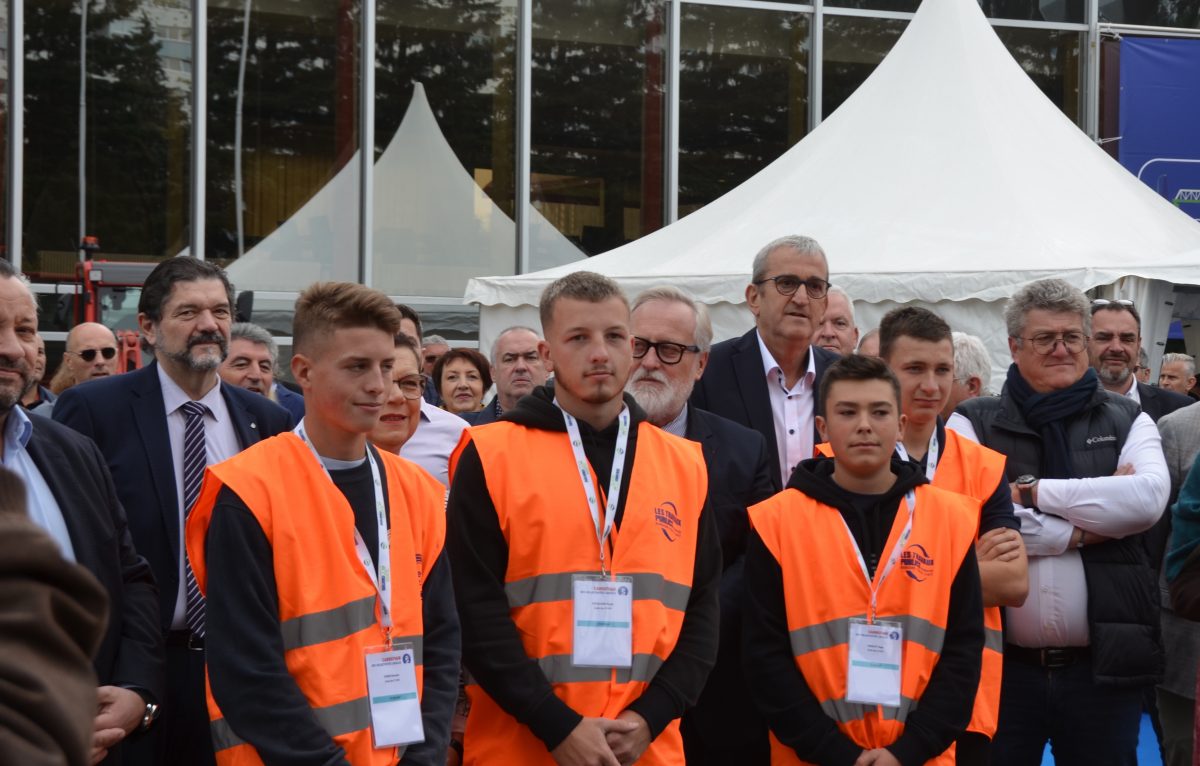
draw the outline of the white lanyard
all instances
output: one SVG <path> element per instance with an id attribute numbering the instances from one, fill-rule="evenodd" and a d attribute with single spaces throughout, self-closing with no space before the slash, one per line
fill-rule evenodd
<path id="1" fill-rule="evenodd" d="M 369 447 L 366 451 L 366 456 L 371 468 L 374 488 L 376 516 L 378 525 L 378 554 L 377 558 L 378 574 L 372 564 L 370 554 L 359 531 L 355 527 L 354 536 L 356 551 L 359 559 L 376 589 L 379 600 L 382 626 L 389 637 L 392 624 L 390 613 L 391 586 L 387 515 L 379 467 Z M 328 478 L 332 479 L 327 468 L 308 437 L 304 428 L 303 418 L 293 431 L 309 448 Z"/>
<path id="2" fill-rule="evenodd" d="M 619 501 L 619 497 L 630 427 L 630 413 L 627 405 L 623 406 L 619 418 L 619 427 L 613 459 L 604 519 L 601 525 L 596 487 L 592 479 L 590 466 L 583 449 L 581 435 L 576 419 L 562 408 L 556 398 L 553 403 L 562 411 L 578 470 L 583 486 L 599 544 L 601 573 L 607 576 L 606 557 L 606 545 L 614 524 Z"/>
<path id="3" fill-rule="evenodd" d="M 905 526 L 878 578 L 878 582 L 873 582 L 860 548 L 843 516 L 839 512 L 839 517 L 842 521 L 855 552 L 863 575 L 871 590 L 870 610 L 867 622 L 874 623 L 876 611 L 878 590 L 882 585 L 899 559 L 912 530 L 915 507 L 915 491 L 911 490 L 904 497 L 908 512 L 908 518 Z"/>
<path id="4" fill-rule="evenodd" d="M 932 482 L 936 473 L 939 457 L 939 442 L 937 436 L 937 428 L 936 425 L 931 436 L 926 454 L 925 465 L 925 474 L 928 481 Z M 910 460 L 909 455 L 902 441 L 897 441 L 896 450 L 900 457 L 906 461 Z"/>

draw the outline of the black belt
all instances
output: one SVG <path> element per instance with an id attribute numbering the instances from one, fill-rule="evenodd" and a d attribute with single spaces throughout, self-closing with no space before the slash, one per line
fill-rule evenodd
<path id="1" fill-rule="evenodd" d="M 180 647 L 195 651 L 203 651 L 205 642 L 204 637 L 195 634 L 189 630 L 173 630 L 166 633 L 166 647 Z"/>
<path id="2" fill-rule="evenodd" d="M 1068 666 L 1090 657 L 1090 647 L 1059 647 L 1033 648 L 1023 647 L 1012 644 L 1004 644 L 1004 656 L 1018 661 L 1047 668 L 1060 668 Z"/>

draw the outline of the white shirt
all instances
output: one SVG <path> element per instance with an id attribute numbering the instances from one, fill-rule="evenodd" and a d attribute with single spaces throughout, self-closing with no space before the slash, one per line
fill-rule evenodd
<path id="1" fill-rule="evenodd" d="M 464 419 L 430 404 L 422 398 L 419 424 L 415 431 L 400 449 L 400 456 L 418 464 L 448 488 L 448 466 L 450 455 L 457 446 L 462 433 L 469 425 Z"/>
<path id="2" fill-rule="evenodd" d="M 1160 516 L 1169 496 L 1170 482 L 1157 425 L 1143 412 L 1134 420 L 1118 459 L 1118 465 L 1132 464 L 1135 474 L 1127 476 L 1107 476 L 1077 479 L 1041 479 L 1037 486 L 1038 510 L 1014 504 L 1029 558 L 1029 593 L 1023 607 L 1008 607 L 1006 640 L 1017 645 L 1036 648 L 1088 645 L 1087 586 L 1079 550 L 1069 546 L 1074 526 L 1105 537 L 1122 538 L 1150 529 Z M 969 419 L 955 412 L 947 423 L 947 427 L 978 443 L 978 438 Z"/>
<path id="3" fill-rule="evenodd" d="M 1136 379 L 1132 374 L 1131 377 L 1131 382 L 1129 390 L 1125 392 L 1125 396 L 1139 404 L 1141 404 L 1139 391 Z"/>
<path id="4" fill-rule="evenodd" d="M 797 464 L 802 460 L 813 457 L 814 446 L 813 439 L 815 399 L 814 384 L 816 371 L 815 366 L 815 356 L 810 348 L 807 355 L 808 363 L 807 370 L 790 389 L 786 385 L 786 375 L 765 344 L 756 329 L 756 335 L 763 361 L 774 426 L 782 485 L 786 484 Z"/>
<path id="5" fill-rule="evenodd" d="M 184 553 L 183 540 L 185 512 L 183 505 L 183 466 L 184 434 L 186 417 L 180 408 L 191 399 L 169 376 L 161 365 L 157 365 L 157 371 L 162 390 L 174 475 L 180 523 L 179 552 L 179 585 L 171 628 L 177 630 L 186 629 L 186 581 L 184 571 Z M 219 377 L 216 384 L 198 401 L 206 406 L 208 411 L 204 418 L 205 439 L 208 465 L 218 463 L 236 455 L 241 449 L 234 426 L 225 401 L 220 391 L 221 383 Z"/>

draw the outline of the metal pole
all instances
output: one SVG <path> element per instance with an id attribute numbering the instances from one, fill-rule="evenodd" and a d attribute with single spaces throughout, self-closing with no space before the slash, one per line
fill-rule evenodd
<path id="1" fill-rule="evenodd" d="M 362 23 L 360 52 L 360 106 L 359 157 L 360 161 L 359 272 L 359 282 L 370 287 L 373 282 L 373 205 L 374 197 L 375 101 L 375 57 L 376 7 L 375 0 L 362 0 Z"/>
<path id="2" fill-rule="evenodd" d="M 207 125 L 207 0 L 193 0 L 192 53 L 192 72 L 191 179 L 191 224 L 190 255 L 203 260 L 205 256 Z"/>
<path id="3" fill-rule="evenodd" d="M 666 138 L 667 145 L 666 158 L 665 198 L 666 202 L 665 219 L 666 224 L 670 225 L 678 220 L 679 154 L 679 126 L 681 19 L 682 7 L 681 0 L 673 0 L 667 5 L 668 21 L 667 39 L 668 53 L 666 92 L 667 103 Z"/>
<path id="4" fill-rule="evenodd" d="M 84 239 L 87 234 L 87 213 L 86 209 L 87 193 L 86 187 L 87 179 L 86 169 L 87 149 L 87 86 L 87 24 L 90 0 L 80 0 L 80 64 L 79 87 L 78 142 L 78 219 L 79 229 L 76 244 L 80 262 L 85 261 Z"/>
<path id="5" fill-rule="evenodd" d="M 1085 111 L 1084 129 L 1093 140 L 1097 140 L 1099 131 L 1100 43 L 1098 0 L 1087 0 L 1086 5 L 1088 30 L 1086 34 L 1085 85 L 1084 107 Z"/>
<path id="6" fill-rule="evenodd" d="M 244 0 L 243 34 L 240 53 L 235 112 L 235 142 L 234 151 L 235 211 L 237 231 L 237 254 L 239 258 L 244 254 L 244 198 L 243 175 L 243 115 L 246 65 L 252 0 Z"/>
<path id="7" fill-rule="evenodd" d="M 813 8 L 812 23 L 810 34 L 811 44 L 810 49 L 809 84 L 809 123 L 807 133 L 811 133 L 821 122 L 823 118 L 823 60 L 823 0 L 815 0 Z"/>
<path id="8" fill-rule="evenodd" d="M 514 206 L 517 246 L 517 274 L 530 272 L 529 228 L 531 173 L 531 91 L 532 69 L 532 0 L 517 0 L 517 41 L 516 82 L 517 89 L 515 109 L 517 130 L 515 194 Z"/>
<path id="9" fill-rule="evenodd" d="M 24 0 L 11 0 L 9 4 L 10 14 L 8 29 L 8 81 L 7 85 L 8 105 L 8 142 L 7 151 L 9 184 L 6 202 L 6 242 L 8 255 L 14 269 L 18 272 L 22 271 L 23 251 L 23 191 L 24 77 L 24 33 L 23 22 Z"/>

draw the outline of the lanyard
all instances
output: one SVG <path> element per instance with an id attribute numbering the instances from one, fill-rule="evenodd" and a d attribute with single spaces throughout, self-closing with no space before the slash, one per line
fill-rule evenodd
<path id="1" fill-rule="evenodd" d="M 937 427 L 935 425 L 926 454 L 925 467 L 925 474 L 928 481 L 932 482 L 936 473 L 939 457 L 939 442 L 937 436 Z M 896 450 L 901 459 L 906 460 L 910 459 L 909 455 L 902 441 L 897 441 Z"/>
<path id="2" fill-rule="evenodd" d="M 553 403 L 562 411 L 575 459 L 578 472 L 581 478 L 599 544 L 601 573 L 607 577 L 606 556 L 607 542 L 612 530 L 618 505 L 625 455 L 627 447 L 630 427 L 630 413 L 627 405 L 623 407 L 619 416 L 619 429 L 615 447 L 603 524 L 600 519 L 596 488 L 592 478 L 591 469 L 583 449 L 581 435 L 576 419 L 562 408 L 556 398 Z"/>
<path id="3" fill-rule="evenodd" d="M 377 592 L 380 606 L 381 622 L 390 644 L 390 632 L 392 621 L 390 616 L 391 596 L 390 561 L 388 538 L 387 514 L 379 468 L 376 459 L 368 447 L 366 454 L 371 468 L 374 488 L 376 516 L 378 527 L 378 555 L 376 559 L 378 567 L 378 574 L 372 564 L 370 554 L 359 531 L 355 528 L 354 540 L 358 557 Z M 333 479 L 308 437 L 304 427 L 304 418 L 293 431 L 309 448 L 328 478 Z"/>
<path id="4" fill-rule="evenodd" d="M 888 559 L 882 571 L 878 573 L 878 582 L 873 582 L 861 551 L 849 527 L 839 512 L 839 517 L 842 521 L 854 550 L 863 575 L 871 590 L 870 609 L 868 623 L 874 623 L 876 612 L 878 590 L 882 585 L 899 559 L 912 530 L 915 507 L 915 491 L 911 490 L 905 496 L 905 501 L 908 512 L 907 522 Z"/>

